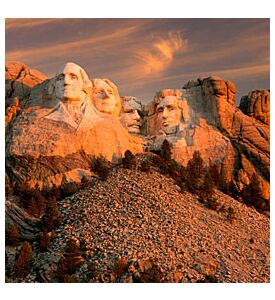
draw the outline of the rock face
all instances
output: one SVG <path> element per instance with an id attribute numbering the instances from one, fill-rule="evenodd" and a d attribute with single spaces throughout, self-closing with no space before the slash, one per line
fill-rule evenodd
<path id="1" fill-rule="evenodd" d="M 82 176 L 90 174 L 87 157 L 103 155 L 112 162 L 118 162 L 128 149 L 135 153 L 140 153 L 146 149 L 159 151 L 165 138 L 172 144 L 173 157 L 185 166 L 196 150 L 200 151 L 202 157 L 206 165 L 215 164 L 219 166 L 224 181 L 228 183 L 232 181 L 240 189 L 251 180 L 253 173 L 257 174 L 261 183 L 262 194 L 267 200 L 269 196 L 270 149 L 269 114 L 269 92 L 251 92 L 240 104 L 241 109 L 235 106 L 236 87 L 233 82 L 214 76 L 187 82 L 182 89 L 167 89 L 157 92 L 152 102 L 143 105 L 133 97 L 120 97 L 117 87 L 108 79 L 89 79 L 84 69 L 72 62 L 62 66 L 55 77 L 41 82 L 28 91 L 28 100 L 22 111 L 14 105 L 11 116 L 16 115 L 14 122 L 8 128 L 6 135 L 6 173 L 14 180 L 26 182 L 32 186 L 37 184 L 41 187 L 60 183 L 67 180 L 80 181 Z M 10 63 L 8 78 L 17 73 L 11 70 L 21 70 L 21 74 L 27 74 L 28 67 Z M 14 95 L 10 88 L 7 93 Z"/>
<path id="2" fill-rule="evenodd" d="M 63 181 L 80 181 L 83 176 L 89 174 L 89 164 L 77 153 L 84 153 L 88 156 L 97 156 L 102 155 L 114 163 L 118 161 L 127 149 L 135 153 L 142 151 L 143 143 L 139 138 L 131 136 L 121 124 L 117 116 L 101 113 L 92 105 L 92 83 L 83 69 L 72 63 L 68 63 L 59 70 L 57 76 L 36 86 L 31 94 L 30 100 L 7 131 L 6 138 L 7 174 L 16 182 L 21 182 L 33 187 L 37 185 L 41 187 L 49 187 L 53 184 L 59 185 Z"/>
<path id="3" fill-rule="evenodd" d="M 253 118 L 248 117 L 239 109 L 234 105 L 234 94 L 236 90 L 233 83 L 229 81 L 224 81 L 217 77 L 211 77 L 198 81 L 196 86 L 184 89 L 184 96 L 188 99 L 188 103 L 192 108 L 201 118 L 205 119 L 210 126 L 212 126 L 212 130 L 219 130 L 225 139 L 230 142 L 229 150 L 222 165 L 223 171 L 222 173 L 227 181 L 233 179 L 241 190 L 243 185 L 249 183 L 254 172 L 259 176 L 261 183 L 262 193 L 265 198 L 269 199 L 270 153 L 270 131 L 268 126 L 257 121 Z M 200 147 L 204 148 L 203 143 Z"/>
<path id="4" fill-rule="evenodd" d="M 5 92 L 6 106 L 13 102 L 14 97 L 21 99 L 27 99 L 30 95 L 31 89 L 36 85 L 47 79 L 47 76 L 37 70 L 27 67 L 24 63 L 11 61 L 6 63 L 5 68 Z"/>
<path id="5" fill-rule="evenodd" d="M 268 90 L 258 90 L 250 92 L 248 95 L 242 97 L 241 99 L 239 108 L 241 109 L 243 113 L 254 118 L 259 121 L 260 121 L 265 124 L 270 125 L 270 91 Z"/>
<path id="6" fill-rule="evenodd" d="M 172 144 L 174 158 L 185 166 L 196 150 L 200 151 L 202 158 L 206 164 L 218 164 L 224 181 L 229 183 L 232 179 L 240 190 L 245 184 L 249 184 L 254 172 L 258 175 L 261 183 L 262 195 L 267 199 L 269 198 L 270 146 L 270 134 L 268 126 L 246 115 L 234 105 L 236 89 L 234 84 L 230 81 L 225 81 L 216 76 L 189 82 L 184 85 L 182 90 L 164 90 L 157 93 L 153 101 L 146 106 L 146 112 L 148 116 L 147 125 L 147 131 L 150 136 L 149 147 L 154 150 L 160 149 L 162 142 L 166 139 Z"/>
<path id="7" fill-rule="evenodd" d="M 37 234 L 40 230 L 40 220 L 30 216 L 20 207 L 19 207 L 13 199 L 10 199 L 6 201 L 5 206 L 5 221 L 7 225 L 12 225 L 15 223 L 18 229 L 20 234 L 20 238 L 26 240 L 31 241 L 35 240 Z"/>

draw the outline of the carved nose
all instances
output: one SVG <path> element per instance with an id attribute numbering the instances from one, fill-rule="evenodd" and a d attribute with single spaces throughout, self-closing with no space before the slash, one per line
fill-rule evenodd
<path id="1" fill-rule="evenodd" d="M 64 76 L 64 85 L 68 85 L 71 84 L 71 80 L 70 80 L 69 76 Z"/>
<path id="2" fill-rule="evenodd" d="M 110 98 L 108 93 L 104 90 L 103 93 L 103 99 L 109 99 Z"/>
<path id="3" fill-rule="evenodd" d="M 163 116 L 162 114 L 163 118 L 165 118 L 165 120 L 168 116 L 168 112 L 166 108 L 164 108 L 163 112 Z"/>
<path id="4" fill-rule="evenodd" d="M 137 111 L 135 111 L 134 118 L 136 120 L 140 120 L 140 116 Z"/>

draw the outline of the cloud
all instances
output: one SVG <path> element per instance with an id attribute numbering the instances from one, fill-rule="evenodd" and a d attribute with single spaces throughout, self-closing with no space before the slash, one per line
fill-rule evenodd
<path id="1" fill-rule="evenodd" d="M 160 38 L 155 42 L 153 44 L 150 48 L 145 51 L 141 49 L 136 55 L 137 59 L 142 62 L 141 66 L 145 75 L 149 75 L 162 72 L 164 70 L 170 65 L 173 60 L 176 53 L 180 51 L 186 50 L 187 41 L 182 38 L 179 32 L 169 32 L 166 38 Z"/>
<path id="2" fill-rule="evenodd" d="M 111 33 L 104 35 L 99 36 L 93 35 L 84 39 L 80 39 L 72 41 L 66 42 L 60 42 L 57 44 L 50 45 L 46 47 L 36 47 L 24 49 L 20 50 L 10 51 L 6 53 L 6 60 L 23 61 L 27 63 L 31 61 L 34 62 L 37 58 L 40 62 L 42 57 L 47 57 L 47 60 L 55 59 L 58 57 L 65 57 L 69 54 L 72 53 L 80 55 L 82 53 L 89 52 L 91 47 L 95 48 L 99 48 L 102 50 L 108 46 L 119 42 L 123 38 L 125 38 L 136 31 L 139 26 L 137 25 L 133 25 Z"/>
<path id="3" fill-rule="evenodd" d="M 51 23 L 59 22 L 63 20 L 64 19 L 34 19 L 36 18 L 30 19 L 23 19 L 25 18 L 19 19 L 14 19 L 10 18 L 5 20 L 5 26 L 6 30 L 17 28 L 27 27 L 31 27 L 43 25 Z"/>

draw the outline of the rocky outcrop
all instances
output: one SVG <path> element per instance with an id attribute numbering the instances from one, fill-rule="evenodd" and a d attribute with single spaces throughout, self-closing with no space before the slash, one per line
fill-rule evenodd
<path id="1" fill-rule="evenodd" d="M 260 121 L 265 124 L 270 125 L 270 91 L 268 90 L 257 90 L 251 92 L 247 95 L 242 97 L 241 99 L 239 108 L 243 111 L 242 112 L 249 116 L 254 118 L 259 121 Z"/>
<path id="2" fill-rule="evenodd" d="M 36 218 L 30 216 L 25 210 L 18 206 L 12 197 L 8 199 L 7 198 L 5 205 L 5 221 L 6 225 L 11 226 L 14 224 L 17 226 L 20 236 L 21 239 L 31 241 L 35 240 L 39 231 L 40 231 L 40 220 Z"/>
<path id="3" fill-rule="evenodd" d="M 234 101 L 234 94 L 236 90 L 232 82 L 223 80 L 217 77 L 210 77 L 202 80 L 198 81 L 196 86 L 184 89 L 184 96 L 188 99 L 188 103 L 197 114 L 202 118 L 206 120 L 209 125 L 212 125 L 212 130 L 219 130 L 223 137 L 230 141 L 231 147 L 231 151 L 228 152 L 225 165 L 222 163 L 224 178 L 227 181 L 233 179 L 241 190 L 243 185 L 249 183 L 254 172 L 260 177 L 262 193 L 265 198 L 269 199 L 270 157 L 270 134 L 269 127 L 244 114 L 240 109 L 235 106 Z M 201 89 L 201 96 L 195 97 L 199 94 Z M 201 144 L 202 150 L 205 146 Z"/>
<path id="4" fill-rule="evenodd" d="M 56 77 L 37 85 L 32 89 L 30 99 L 20 114 L 6 132 L 6 172 L 12 181 L 26 184 L 32 187 L 37 186 L 44 188 L 50 187 L 54 184 L 58 186 L 63 182 L 72 181 L 79 182 L 85 176 L 90 176 L 90 167 L 87 157 L 103 155 L 111 162 L 117 163 L 128 149 L 135 153 L 143 151 L 143 142 L 140 138 L 130 135 L 116 116 L 103 114 L 95 109 L 91 102 L 90 88 L 92 84 L 86 74 L 81 81 L 85 79 L 86 89 L 77 91 L 69 90 L 71 97 L 81 98 L 82 102 L 74 104 L 74 98 L 69 101 L 58 98 L 58 93 L 64 93 L 64 87 L 57 83 Z M 84 73 L 83 69 L 72 63 L 67 65 L 72 71 Z M 84 157 L 80 153 L 85 153 Z"/>
<path id="5" fill-rule="evenodd" d="M 114 86 L 116 92 L 109 92 L 113 85 L 102 84 L 96 87 L 82 68 L 70 62 L 61 68 L 57 76 L 35 85 L 28 93 L 28 101 L 21 112 L 15 104 L 10 115 L 18 115 L 6 132 L 6 172 L 14 180 L 32 185 L 49 186 L 66 181 L 80 181 L 83 176 L 90 176 L 88 164 L 79 153 L 85 153 L 85 157 L 102 155 L 114 163 L 119 162 L 124 153 L 128 149 L 135 153 L 140 153 L 146 149 L 158 151 L 166 138 L 172 145 L 173 157 L 185 166 L 196 150 L 200 152 L 205 164 L 218 164 L 225 183 L 234 182 L 240 190 L 249 183 L 254 173 L 259 176 L 263 197 L 269 199 L 270 159 L 270 133 L 267 119 L 269 115 L 269 92 L 251 92 L 246 101 L 242 100 L 241 106 L 242 110 L 235 105 L 236 88 L 233 82 L 214 76 L 187 82 L 182 89 L 167 89 L 157 92 L 152 102 L 142 105 L 135 102 L 133 97 L 119 98 L 117 87 Z M 64 78 L 72 71 L 77 73 L 83 82 L 77 86 L 81 88 L 76 91 L 65 90 Z M 10 70 L 22 70 L 20 74 L 27 74 L 26 66 L 8 64 Z M 111 114 L 113 107 L 122 108 L 119 120 L 118 112 Z M 95 98 L 97 105 L 103 111 L 100 111 L 94 106 Z M 104 109 L 110 109 L 110 113 L 104 113 Z M 10 71 L 8 75 L 17 73 Z"/>
<path id="6" fill-rule="evenodd" d="M 13 101 L 14 97 L 16 97 L 20 100 L 26 100 L 30 95 L 31 89 L 36 85 L 42 82 L 47 79 L 47 76 L 42 73 L 38 70 L 27 67 L 24 63 L 12 61 L 8 61 L 10 62 L 6 62 L 5 69 L 5 92 L 6 106 L 9 106 Z"/>

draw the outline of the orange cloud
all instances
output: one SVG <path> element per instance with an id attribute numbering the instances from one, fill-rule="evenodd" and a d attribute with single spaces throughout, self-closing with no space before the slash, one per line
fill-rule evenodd
<path id="1" fill-rule="evenodd" d="M 169 66 L 173 60 L 175 54 L 181 50 L 186 50 L 187 40 L 183 40 L 180 34 L 176 32 L 177 33 L 169 32 L 167 38 L 159 38 L 157 42 L 153 43 L 152 47 L 146 51 L 140 51 L 135 55 L 138 60 L 143 62 L 142 68 L 145 75 L 149 75 L 161 72 Z"/>
<path id="2" fill-rule="evenodd" d="M 28 19 L 24 18 L 16 19 L 10 18 L 5 20 L 5 26 L 6 30 L 12 29 L 14 28 L 31 27 L 35 26 L 44 25 L 50 23 L 62 21 L 64 19 L 34 19 L 36 18 Z"/>
<path id="3" fill-rule="evenodd" d="M 98 47 L 102 49 L 112 45 L 114 43 L 119 43 L 123 37 L 125 38 L 137 30 L 139 26 L 137 25 L 133 25 L 112 33 L 101 36 L 91 36 L 87 38 L 79 40 L 70 41 L 52 45 L 45 47 L 30 48 L 21 50 L 10 51 L 6 53 L 6 60 L 10 60 L 27 62 L 32 61 L 37 57 L 40 61 L 42 57 L 47 57 L 47 60 L 52 59 L 50 58 L 65 57 L 67 53 L 73 52 L 79 54 L 84 53 L 90 51 L 91 45 L 93 48 Z"/>

